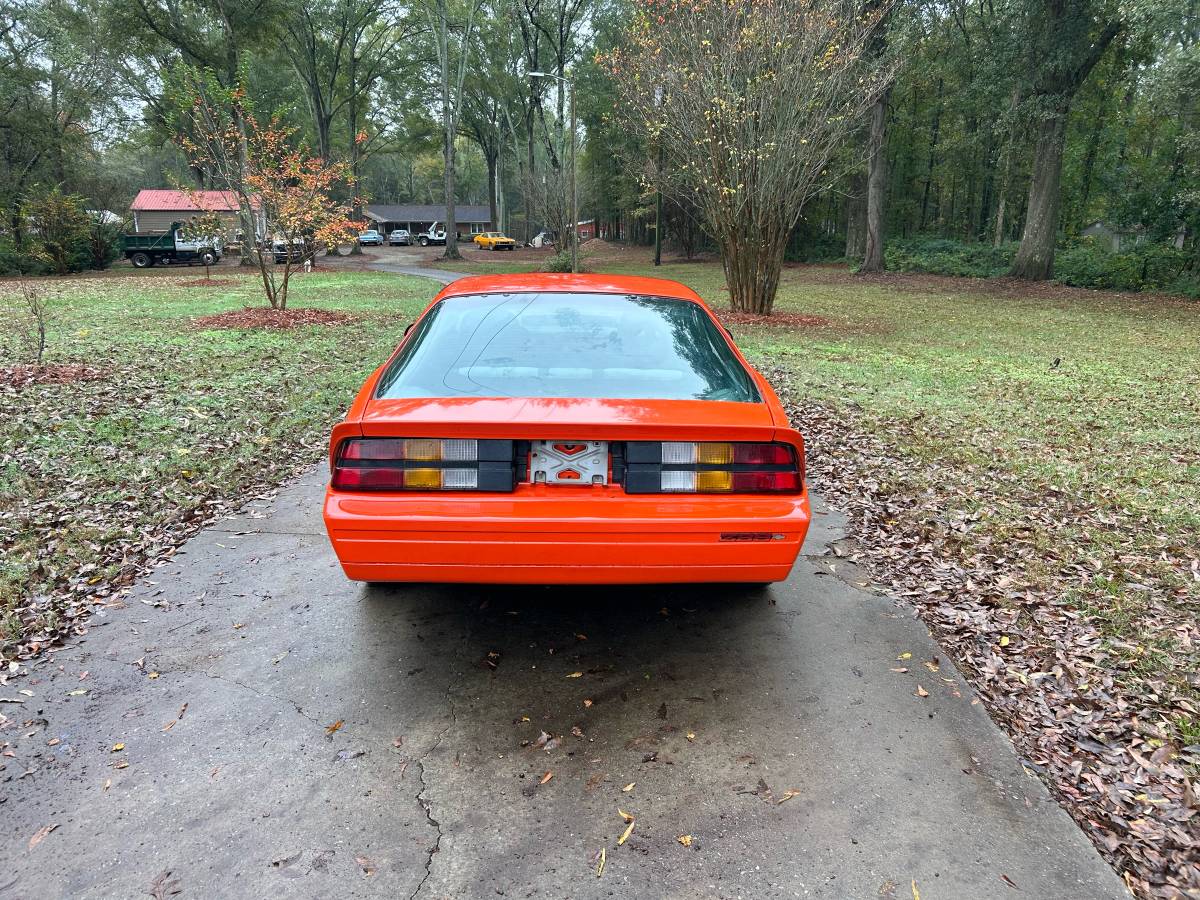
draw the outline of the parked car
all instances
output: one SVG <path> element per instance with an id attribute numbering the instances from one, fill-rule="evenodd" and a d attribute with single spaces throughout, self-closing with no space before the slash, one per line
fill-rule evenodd
<path id="1" fill-rule="evenodd" d="M 305 259 L 310 259 L 315 255 L 316 249 L 312 244 L 300 238 L 295 238 L 290 243 L 283 240 L 275 240 L 272 244 L 272 252 L 275 263 L 281 265 L 287 263 L 289 259 L 293 263 L 303 263 Z"/>
<path id="2" fill-rule="evenodd" d="M 426 247 L 432 245 L 441 245 L 446 243 L 446 233 L 443 226 L 440 223 L 434 222 L 427 231 L 417 234 L 417 241 L 421 247 Z"/>
<path id="3" fill-rule="evenodd" d="M 377 229 L 369 229 L 359 234 L 358 241 L 360 245 L 367 245 L 382 246 L 384 242 L 384 237 Z"/>
<path id="4" fill-rule="evenodd" d="M 749 365 L 709 307 L 691 289 L 672 281 L 630 276 L 533 274 L 465 277 L 445 287 L 412 326 L 391 358 L 366 380 L 344 421 L 334 427 L 330 444 L 332 473 L 322 515 L 336 554 L 348 578 L 369 582 L 584 583 L 770 582 L 788 578 L 810 525 L 802 440 L 767 381 Z"/>
<path id="5" fill-rule="evenodd" d="M 388 243 L 392 246 L 402 245 L 407 246 L 411 245 L 412 241 L 410 233 L 405 229 L 395 229 L 390 232 L 388 236 Z"/>
<path id="6" fill-rule="evenodd" d="M 474 243 L 481 248 L 494 251 L 499 250 L 515 250 L 516 246 L 516 241 L 506 236 L 501 232 L 485 232 L 475 235 L 473 239 Z"/>
<path id="7" fill-rule="evenodd" d="M 182 223 L 176 221 L 166 233 L 127 233 L 122 236 L 122 251 L 136 268 L 144 268 L 160 264 L 171 264 L 176 263 L 213 265 L 220 261 L 223 249 L 221 240 L 205 238 L 191 239 L 184 232 Z"/>

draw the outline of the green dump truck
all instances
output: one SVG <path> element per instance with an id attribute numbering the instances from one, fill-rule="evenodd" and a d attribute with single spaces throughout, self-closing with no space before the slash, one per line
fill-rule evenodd
<path id="1" fill-rule="evenodd" d="M 220 239 L 203 238 L 191 239 L 187 236 L 182 223 L 174 222 L 168 232 L 158 233 L 127 233 L 121 238 L 124 255 L 136 268 L 144 268 L 156 265 L 177 264 L 194 264 L 213 265 L 222 258 L 222 243 Z"/>

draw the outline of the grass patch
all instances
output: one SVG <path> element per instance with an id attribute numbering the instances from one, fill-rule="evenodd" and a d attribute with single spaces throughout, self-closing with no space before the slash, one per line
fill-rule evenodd
<path id="1" fill-rule="evenodd" d="M 168 275 L 49 280 L 38 282 L 52 303 L 47 363 L 88 366 L 104 375 L 98 379 L 0 387 L 0 606 L 0 641 L 48 641 L 70 628 L 92 597 L 129 579 L 141 558 L 171 544 L 180 531 L 271 486 L 322 455 L 330 426 L 342 415 L 365 378 L 398 343 L 406 327 L 438 288 L 431 281 L 371 273 L 315 273 L 294 278 L 288 307 L 351 314 L 343 324 L 301 326 L 287 330 L 198 329 L 196 319 L 263 305 L 262 292 L 252 275 L 221 273 L 230 283 L 190 290 L 174 271 Z M 19 316 L 15 283 L 0 283 L 0 316 Z M 0 334 L 0 367 L 19 362 L 13 336 Z M 70 603 L 30 600 L 64 594 Z"/>

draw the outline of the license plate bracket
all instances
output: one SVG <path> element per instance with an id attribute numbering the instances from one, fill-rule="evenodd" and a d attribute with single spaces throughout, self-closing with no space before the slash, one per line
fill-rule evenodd
<path id="1" fill-rule="evenodd" d="M 535 484 L 574 485 L 608 485 L 609 467 L 609 447 L 606 441 L 537 440 L 531 442 L 530 457 L 530 480 Z"/>

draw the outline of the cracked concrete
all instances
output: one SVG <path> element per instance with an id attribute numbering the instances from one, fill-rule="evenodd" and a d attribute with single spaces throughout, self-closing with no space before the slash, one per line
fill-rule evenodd
<path id="1" fill-rule="evenodd" d="M 689 898 L 874 897 L 891 882 L 904 897 L 913 879 L 924 900 L 1027 897 L 1086 900 L 1127 896 L 1116 878 L 1040 783 L 1026 774 L 1007 743 L 911 611 L 833 578 L 818 549 L 837 532 L 837 517 L 823 512 L 792 579 L 765 592 L 725 588 L 509 588 L 420 586 L 368 589 L 345 581 L 320 530 L 319 509 L 325 470 L 319 468 L 237 519 L 199 534 L 118 608 L 97 618 L 83 641 L 44 660 L 22 684 L 36 695 L 4 711 L 19 724 L 5 733 L 14 754 L 0 771 L 7 883 L 0 898 L 134 898 L 168 869 L 189 897 L 589 898 L 614 896 Z M 618 848 L 619 806 L 638 817 L 632 837 Z M 609 848 L 605 874 L 598 880 L 589 859 L 602 846 Z M 563 742 L 550 752 L 532 746 L 543 729 Z M 59 827 L 31 850 L 28 838 L 49 823 Z M 907 674 L 893 671 L 903 653 L 913 653 Z M 941 656 L 937 674 L 921 665 Z"/>

